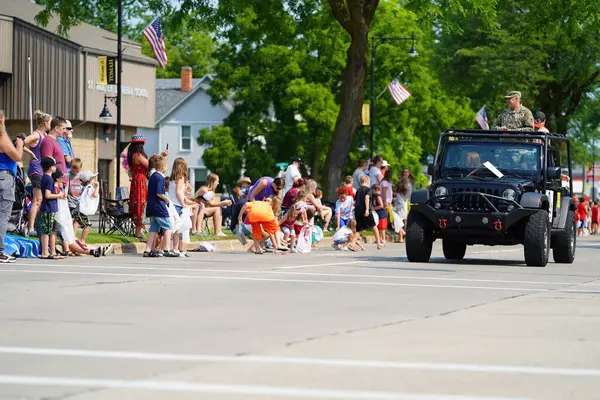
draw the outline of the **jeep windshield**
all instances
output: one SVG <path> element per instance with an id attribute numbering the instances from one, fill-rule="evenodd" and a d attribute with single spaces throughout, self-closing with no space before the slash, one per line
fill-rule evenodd
<path id="1" fill-rule="evenodd" d="M 479 168 L 474 175 L 482 177 L 496 177 L 491 171 L 481 166 L 484 162 L 489 162 L 504 174 L 506 178 L 531 177 L 538 174 L 541 169 L 541 148 L 540 144 L 529 143 L 492 141 L 488 142 L 462 141 L 449 141 L 444 146 L 440 171 L 443 177 L 460 176 L 465 176 Z"/>

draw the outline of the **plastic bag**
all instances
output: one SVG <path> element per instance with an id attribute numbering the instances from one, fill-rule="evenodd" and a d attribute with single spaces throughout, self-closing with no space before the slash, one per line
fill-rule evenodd
<path id="1" fill-rule="evenodd" d="M 179 215 L 173 203 L 169 201 L 168 210 L 169 218 L 170 218 L 173 228 L 174 232 L 178 232 L 181 225 L 182 219 Z"/>
<path id="2" fill-rule="evenodd" d="M 376 227 L 379 223 L 379 217 L 376 211 L 371 211 L 371 214 L 374 220 L 375 225 Z"/>
<path id="3" fill-rule="evenodd" d="M 195 251 L 200 252 L 214 252 L 216 249 L 216 244 L 214 243 L 206 242 L 203 242 L 199 243 L 195 250 Z"/>
<path id="4" fill-rule="evenodd" d="M 313 227 L 314 231 L 312 237 L 312 243 L 319 243 L 324 238 L 324 234 L 322 228 L 318 226 Z"/>
<path id="5" fill-rule="evenodd" d="M 297 238 L 296 246 L 296 250 L 300 253 L 310 253 L 312 246 L 312 225 L 304 225 Z"/>
<path id="6" fill-rule="evenodd" d="M 74 243 L 76 238 L 73 228 L 73 224 L 67 200 L 65 199 L 58 199 L 57 202 L 58 206 L 58 210 L 55 214 L 55 220 L 58 224 L 63 238 L 67 243 Z"/>
<path id="7" fill-rule="evenodd" d="M 182 234 L 182 241 L 185 243 L 190 243 L 190 231 L 192 227 L 192 210 L 189 206 L 182 209 L 181 222 L 179 227 L 178 232 Z"/>
<path id="8" fill-rule="evenodd" d="M 83 190 L 81 194 L 79 205 L 79 211 L 83 214 L 87 216 L 95 214 L 97 210 L 99 205 L 100 197 L 93 197 L 94 189 L 92 185 L 87 185 Z"/>
<path id="9" fill-rule="evenodd" d="M 395 232 L 395 233 L 399 233 L 402 228 L 404 227 L 404 223 L 401 217 L 396 212 L 392 210 L 390 214 L 391 217 L 393 214 L 393 221 L 392 226 Z"/>

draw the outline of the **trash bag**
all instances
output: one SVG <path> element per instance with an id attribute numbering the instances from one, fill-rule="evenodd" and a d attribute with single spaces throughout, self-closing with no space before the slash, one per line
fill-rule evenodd
<path id="1" fill-rule="evenodd" d="M 313 226 L 309 224 L 304 225 L 297 238 L 296 245 L 296 250 L 300 253 L 310 253 L 312 246 L 312 232 Z"/>
<path id="2" fill-rule="evenodd" d="M 100 197 L 92 197 L 95 190 L 92 185 L 87 185 L 83 190 L 81 194 L 79 206 L 79 211 L 83 214 L 87 216 L 91 215 L 95 215 L 99 205 Z"/>
<path id="3" fill-rule="evenodd" d="M 57 199 L 58 206 L 58 210 L 55 215 L 55 220 L 58 224 L 63 238 L 66 242 L 70 244 L 75 242 L 76 237 L 73 228 L 73 224 L 71 214 L 69 208 L 67 199 Z"/>

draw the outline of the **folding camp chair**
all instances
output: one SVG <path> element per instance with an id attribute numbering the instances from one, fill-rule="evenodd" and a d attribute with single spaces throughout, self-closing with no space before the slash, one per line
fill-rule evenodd
<path id="1" fill-rule="evenodd" d="M 100 205 L 100 212 L 99 233 L 104 234 L 119 234 L 125 236 L 133 236 L 135 233 L 135 227 L 133 223 L 131 211 L 129 213 L 129 197 L 127 192 L 127 199 L 111 199 L 108 190 L 107 182 L 103 181 L 100 184 L 100 194 L 101 198 Z M 120 195 L 121 198 L 125 196 Z"/>

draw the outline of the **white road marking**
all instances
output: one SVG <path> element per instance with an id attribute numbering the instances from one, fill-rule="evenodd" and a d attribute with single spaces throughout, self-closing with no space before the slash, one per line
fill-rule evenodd
<path id="1" fill-rule="evenodd" d="M 77 275 L 88 276 L 102 276 L 125 277 L 150 278 L 189 279 L 214 280 L 264 281 L 269 282 L 298 283 L 309 283 L 324 284 L 347 285 L 382 286 L 399 287 L 447 288 L 454 289 L 491 290 L 506 291 L 529 292 L 546 292 L 550 289 L 538 288 L 498 287 L 478 286 L 443 285 L 439 284 L 416 284 L 400 283 L 378 282 L 361 282 L 355 281 L 329 280 L 289 279 L 261 278 L 246 277 L 214 276 L 186 275 L 152 274 L 112 273 L 98 272 L 64 271 L 49 270 L 0 269 L 0 272 L 7 272 L 33 274 Z"/>
<path id="2" fill-rule="evenodd" d="M 129 360 L 160 361 L 189 362 L 218 362 L 298 366 L 296 365 L 347 368 L 383 369 L 421 370 L 478 373 L 511 374 L 592 377 L 600 377 L 600 369 L 564 368 L 510 365 L 466 364 L 452 363 L 431 363 L 371 360 L 320 358 L 261 356 L 242 356 L 174 353 L 160 353 L 71 349 L 26 347 L 6 347 L 0 347 L 0 354 L 94 358 Z"/>
<path id="3" fill-rule="evenodd" d="M 384 400 L 389 399 L 404 400 L 526 400 L 521 398 L 465 396 L 461 395 L 421 394 L 396 393 L 392 392 L 358 391 L 317 389 L 252 385 L 228 385 L 210 384 L 176 381 L 96 379 L 68 377 L 55 377 L 12 375 L 0 375 L 0 384 L 11 385 L 41 386 L 86 387 L 117 389 L 127 389 L 151 391 L 191 392 L 200 393 L 216 393 L 238 395 L 271 396 L 299 398 L 363 399 L 368 400 Z"/>
<path id="4" fill-rule="evenodd" d="M 307 276 L 340 277 L 366 278 L 422 280 L 447 281 L 456 281 L 490 283 L 506 283 L 525 284 L 559 286 L 572 285 L 577 285 L 581 282 L 559 282 L 537 281 L 503 280 L 466 278 L 432 277 L 398 275 L 384 275 L 329 273 L 307 272 L 295 272 L 267 270 L 243 270 L 223 269 L 189 268 L 154 267 L 91 265 L 59 264 L 51 264 L 54 267 L 93 269 L 142 270 L 159 270 L 177 272 L 201 272 L 224 273 L 259 274 L 265 274 Z M 46 265 L 31 263 L 19 263 L 19 265 L 45 267 Z"/>
<path id="5" fill-rule="evenodd" d="M 318 264 L 311 264 L 301 265 L 289 266 L 279 267 L 273 268 L 277 270 L 282 269 L 284 270 L 291 269 L 307 268 L 314 267 L 331 266 L 342 265 L 340 266 L 352 264 L 366 263 L 369 261 L 349 261 L 345 262 L 330 263 Z"/>

